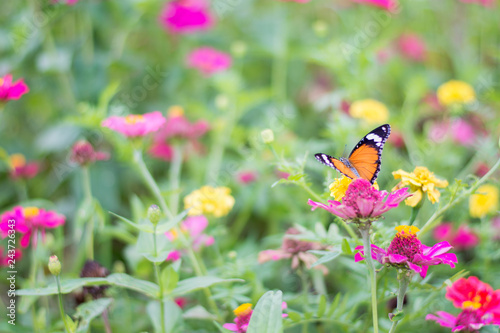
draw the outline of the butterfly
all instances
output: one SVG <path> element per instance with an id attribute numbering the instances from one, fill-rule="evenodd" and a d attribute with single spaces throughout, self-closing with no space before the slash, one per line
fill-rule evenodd
<path id="1" fill-rule="evenodd" d="M 391 128 L 389 124 L 386 124 L 376 128 L 369 133 L 362 139 L 358 143 L 351 152 L 348 158 L 340 157 L 338 159 L 323 153 L 315 154 L 315 158 L 320 162 L 335 169 L 351 179 L 363 178 L 369 181 L 372 185 L 380 172 L 381 156 L 384 145 L 390 134 Z"/>

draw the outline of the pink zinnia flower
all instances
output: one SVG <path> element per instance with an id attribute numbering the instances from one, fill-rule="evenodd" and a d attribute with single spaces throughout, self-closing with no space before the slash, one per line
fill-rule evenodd
<path id="1" fill-rule="evenodd" d="M 156 111 L 142 115 L 133 114 L 124 117 L 116 116 L 112 116 L 104 120 L 100 125 L 121 133 L 127 137 L 142 137 L 152 132 L 155 132 L 167 121 L 159 111 Z"/>
<path id="2" fill-rule="evenodd" d="M 415 34 L 404 34 L 399 37 L 397 44 L 400 52 L 405 58 L 410 60 L 420 62 L 425 60 L 426 52 L 426 46 L 424 40 L 419 36 Z"/>
<path id="3" fill-rule="evenodd" d="M 464 250 L 475 247 L 479 242 L 479 238 L 468 226 L 464 225 L 460 226 L 457 231 L 453 230 L 453 223 L 444 223 L 434 228 L 434 238 L 438 241 L 448 241 L 452 246 L 458 250 Z"/>
<path id="4" fill-rule="evenodd" d="M 178 106 L 175 106 L 170 108 L 165 124 L 155 134 L 152 147 L 149 149 L 148 153 L 155 158 L 171 161 L 174 154 L 174 150 L 171 144 L 178 143 L 186 143 L 188 148 L 187 154 L 191 150 L 199 152 L 203 152 L 203 147 L 198 140 L 201 137 L 208 131 L 209 127 L 208 123 L 205 121 L 199 121 L 192 123 L 186 118 L 184 116 L 184 112 L 182 108 Z"/>
<path id="5" fill-rule="evenodd" d="M 382 8 L 388 11 L 392 11 L 398 8 L 398 3 L 394 0 L 351 0 L 354 2 L 361 3 L 369 5 L 372 5 L 377 7 Z"/>
<path id="6" fill-rule="evenodd" d="M 187 218 L 181 223 L 180 230 L 186 237 L 190 241 L 190 245 L 195 251 L 199 251 L 201 247 L 213 245 L 215 241 L 214 237 L 204 234 L 203 231 L 208 227 L 208 221 L 206 217 L 202 215 L 198 216 L 191 216 Z M 166 260 L 169 261 L 176 261 L 181 257 L 183 252 L 178 250 L 175 250 L 170 252 Z M 173 231 L 166 232 L 165 234 L 169 241 L 173 242 L 177 240 L 178 236 L 177 231 L 171 230 Z"/>
<path id="7" fill-rule="evenodd" d="M 9 160 L 10 174 L 11 178 L 15 180 L 20 179 L 30 179 L 34 177 L 38 174 L 39 170 L 39 164 L 36 162 L 26 162 L 24 155 L 20 154 L 13 154 L 9 156 Z"/>
<path id="8" fill-rule="evenodd" d="M 457 317 L 449 313 L 442 311 L 437 311 L 436 314 L 438 315 L 429 314 L 424 318 L 427 320 L 433 320 L 442 326 L 450 328 L 452 332 L 458 332 L 462 331 L 467 332 L 478 332 L 484 326 L 492 323 L 492 319 L 487 317 L 481 317 L 475 310 L 471 309 L 466 309 L 461 312 Z"/>
<path id="9" fill-rule="evenodd" d="M 495 290 L 488 284 L 479 280 L 476 276 L 471 276 L 466 279 L 461 278 L 454 282 L 451 286 L 447 287 L 446 298 L 451 301 L 455 307 L 463 309 L 472 309 L 476 311 L 480 317 L 487 315 L 492 316 L 493 320 L 500 323 L 500 290 Z"/>
<path id="10" fill-rule="evenodd" d="M 187 63 L 188 67 L 194 68 L 200 71 L 203 75 L 207 77 L 219 72 L 223 71 L 227 69 L 231 66 L 232 60 L 230 55 L 226 53 L 222 52 L 210 47 L 200 47 L 191 52 L 187 57 Z"/>
<path id="11" fill-rule="evenodd" d="M 416 234 L 420 230 L 416 227 L 412 226 L 399 226 L 395 228 L 398 232 L 390 244 L 387 250 L 381 248 L 372 244 L 371 254 L 373 259 L 378 261 L 385 266 L 387 264 L 395 267 L 413 271 L 420 274 L 423 279 L 427 275 L 428 266 L 442 264 L 447 264 L 454 268 L 457 261 L 456 255 L 452 253 L 446 253 L 453 247 L 447 242 L 442 242 L 429 247 L 421 243 Z M 359 246 L 354 249 L 358 251 L 355 255 L 355 263 L 364 260 L 364 253 L 363 246 Z"/>
<path id="12" fill-rule="evenodd" d="M 292 238 L 288 238 L 287 235 L 297 235 L 301 232 L 295 228 L 289 228 L 286 232 L 282 242 L 281 248 L 277 250 L 265 250 L 260 252 L 258 256 L 258 262 L 263 263 L 271 260 L 275 261 L 283 259 L 292 259 L 291 265 L 292 269 L 297 269 L 301 263 L 307 268 L 310 269 L 312 265 L 317 261 L 317 257 L 314 254 L 307 252 L 311 250 L 323 250 L 326 248 L 318 243 L 299 240 Z M 312 268 L 322 271 L 324 275 L 328 274 L 328 269 L 323 265 L 317 265 Z"/>
<path id="13" fill-rule="evenodd" d="M 242 184 L 248 184 L 256 181 L 257 179 L 257 173 L 253 171 L 242 171 L 237 174 L 237 180 Z"/>
<path id="14" fill-rule="evenodd" d="M 20 241 L 21 247 L 28 247 L 32 234 L 34 237 L 32 246 L 37 247 L 37 237 L 38 231 L 41 231 L 43 237 L 45 237 L 45 228 L 55 228 L 65 223 L 65 217 L 53 211 L 48 211 L 34 207 L 27 207 L 15 206 L 12 211 L 8 211 L 1 215 L 0 230 L 2 238 L 7 237 L 9 229 L 11 231 L 9 220 L 15 220 L 14 231 L 24 234 Z"/>
<path id="15" fill-rule="evenodd" d="M 403 188 L 391 193 L 384 191 L 380 191 L 376 189 L 365 179 L 360 178 L 354 180 L 349 186 L 341 203 L 340 201 L 328 200 L 328 205 L 310 200 L 308 200 L 308 204 L 312 206 L 312 210 L 318 208 L 322 208 L 343 219 L 356 222 L 364 222 L 378 219 L 381 215 L 398 206 L 400 202 L 412 195 L 408 192 L 408 188 Z"/>
<path id="16" fill-rule="evenodd" d="M 178 297 L 174 299 L 174 302 L 180 307 L 178 308 L 184 309 L 188 302 L 188 299 L 184 297 Z"/>
<path id="17" fill-rule="evenodd" d="M 4 249 L 0 247 L 0 267 L 7 267 L 11 265 L 9 264 L 13 264 L 15 266 L 18 261 L 22 258 L 22 253 L 20 249 L 9 250 L 5 249 L 5 256 L 4 253 Z"/>
<path id="18" fill-rule="evenodd" d="M 485 7 L 491 7 L 495 5 L 496 0 L 460 0 L 461 2 L 468 3 L 473 3 L 481 5 Z"/>
<path id="19" fill-rule="evenodd" d="M 476 141 L 476 134 L 473 126 L 463 119 L 459 118 L 453 121 L 450 126 L 452 137 L 454 142 L 464 146 L 469 146 L 473 145 Z"/>
<path id="20" fill-rule="evenodd" d="M 80 140 L 73 145 L 70 160 L 82 166 L 88 165 L 101 160 L 108 160 L 110 156 L 107 152 L 95 151 L 92 145 L 88 142 L 84 140 Z"/>
<path id="21" fill-rule="evenodd" d="M 209 2 L 205 0 L 175 0 L 167 3 L 164 8 L 160 16 L 160 21 L 169 32 L 175 34 L 187 34 L 209 29 L 214 25 L 214 19 L 209 9 Z"/>
<path id="22" fill-rule="evenodd" d="M 0 78 L 0 101 L 17 100 L 23 95 L 29 92 L 29 88 L 25 83 L 23 79 L 19 79 L 19 80 L 13 83 L 11 74 L 4 75 L 6 76 Z"/>

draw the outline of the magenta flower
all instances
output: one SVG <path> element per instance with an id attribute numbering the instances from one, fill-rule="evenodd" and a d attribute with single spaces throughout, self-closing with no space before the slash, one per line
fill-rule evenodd
<path id="1" fill-rule="evenodd" d="M 271 260 L 275 261 L 283 259 L 292 259 L 291 264 L 291 269 L 297 269 L 302 263 L 306 268 L 310 269 L 313 264 L 317 261 L 317 257 L 314 254 L 307 252 L 311 250 L 323 250 L 326 248 L 318 243 L 299 240 L 287 237 L 287 235 L 297 235 L 301 232 L 295 228 L 288 228 L 283 239 L 281 248 L 276 250 L 266 250 L 259 252 L 258 259 L 258 263 L 263 263 Z M 324 275 L 328 274 L 328 270 L 326 266 L 322 265 L 318 265 L 313 267 L 313 268 L 321 271 Z"/>
<path id="2" fill-rule="evenodd" d="M 258 177 L 257 173 L 253 171 L 242 171 L 237 174 L 237 179 L 239 183 L 243 184 L 247 184 L 252 183 L 256 181 Z"/>
<path id="3" fill-rule="evenodd" d="M 80 140 L 73 145 L 70 160 L 82 166 L 85 166 L 101 160 L 108 160 L 110 156 L 107 152 L 95 151 L 92 145 L 88 142 L 84 140 Z"/>
<path id="4" fill-rule="evenodd" d="M 461 2 L 468 3 L 473 3 L 481 5 L 485 7 L 493 7 L 496 1 L 497 0 L 460 0 Z"/>
<path id="5" fill-rule="evenodd" d="M 351 0 L 354 2 L 361 3 L 374 6 L 385 9 L 385 10 L 390 11 L 397 9 L 398 5 L 398 3 L 394 0 Z"/>
<path id="6" fill-rule="evenodd" d="M 123 117 L 117 116 L 112 116 L 104 120 L 100 125 L 121 133 L 127 137 L 142 137 L 152 132 L 156 132 L 167 121 L 159 111 L 155 111 L 141 115 L 134 114 Z"/>
<path id="7" fill-rule="evenodd" d="M 19 249 L 9 250 L 1 248 L 0 249 L 0 267 L 7 267 L 11 264 L 15 265 L 18 261 L 22 259 L 22 251 Z"/>
<path id="8" fill-rule="evenodd" d="M 487 316 L 481 317 L 478 312 L 472 309 L 464 309 L 457 317 L 451 314 L 443 311 L 437 311 L 436 314 L 438 315 L 429 314 L 424 318 L 427 320 L 433 320 L 442 326 L 450 328 L 452 332 L 458 332 L 462 331 L 467 332 L 478 332 L 483 326 L 488 325 L 492 323 L 492 318 Z"/>
<path id="9" fill-rule="evenodd" d="M 374 188 L 367 180 L 359 178 L 355 180 L 350 184 L 342 201 L 328 200 L 328 205 L 310 200 L 308 200 L 308 204 L 312 206 L 312 210 L 318 208 L 322 208 L 343 219 L 356 222 L 364 222 L 364 220 L 375 220 L 388 211 L 398 206 L 400 202 L 412 195 L 408 192 L 408 188 L 403 188 L 391 193 L 384 191 L 380 191 Z"/>
<path id="10" fill-rule="evenodd" d="M 399 37 L 397 44 L 400 52 L 406 59 L 414 61 L 421 62 L 425 60 L 426 52 L 426 48 L 425 41 L 419 36 L 415 34 L 404 34 Z"/>
<path id="11" fill-rule="evenodd" d="M 19 79 L 19 80 L 13 83 L 11 74 L 8 74 L 0 78 L 0 101 L 17 100 L 23 95 L 29 92 L 29 88 L 25 83 L 23 79 Z"/>
<path id="12" fill-rule="evenodd" d="M 39 230 L 42 234 L 42 237 L 45 238 L 45 228 L 55 228 L 65 223 L 65 217 L 53 211 L 48 211 L 34 207 L 27 207 L 15 206 L 12 211 L 8 211 L 2 214 L 0 222 L 0 231 L 2 238 L 7 237 L 9 230 L 12 230 L 9 225 L 13 225 L 12 220 L 15 220 L 13 230 L 15 230 L 23 235 L 20 241 L 21 247 L 26 247 L 29 245 L 32 234 L 34 236 L 33 245 L 36 249 L 37 243 L 37 235 Z"/>
<path id="13" fill-rule="evenodd" d="M 442 242 L 429 247 L 421 243 L 416 234 L 420 230 L 416 227 L 412 226 L 399 226 L 395 228 L 398 232 L 390 244 L 388 249 L 386 250 L 372 244 L 371 254 L 373 259 L 378 261 L 382 264 L 413 271 L 420 274 L 423 279 L 427 275 L 428 266 L 442 264 L 447 264 L 454 268 L 457 261 L 456 255 L 452 253 L 446 253 L 453 247 L 447 242 Z M 355 263 L 364 260 L 364 253 L 363 246 L 359 246 L 354 249 L 358 251 L 355 255 Z"/>
<path id="14" fill-rule="evenodd" d="M 452 223 L 442 223 L 434 229 L 433 233 L 434 237 L 437 241 L 448 241 L 452 246 L 458 250 L 464 250 L 472 248 L 477 246 L 479 242 L 479 238 L 468 226 L 464 225 L 459 226 L 458 230 L 455 231 Z"/>
<path id="15" fill-rule="evenodd" d="M 38 174 L 40 168 L 38 162 L 27 162 L 25 157 L 21 154 L 13 154 L 9 156 L 10 177 L 15 180 L 19 179 L 23 179 L 25 180 L 30 179 L 34 177 Z"/>
<path id="16" fill-rule="evenodd" d="M 451 124 L 450 128 L 452 136 L 454 142 L 459 144 L 463 146 L 472 146 L 476 141 L 476 134 L 473 126 L 463 119 L 459 118 L 454 120 Z"/>
<path id="17" fill-rule="evenodd" d="M 230 55 L 226 53 L 222 52 L 210 47 L 201 47 L 192 51 L 187 57 L 187 66 L 199 70 L 203 75 L 207 77 L 219 72 L 223 71 L 227 69 L 231 66 L 232 60 Z"/>
<path id="18" fill-rule="evenodd" d="M 161 23 L 171 34 L 188 34 L 208 29 L 212 27 L 214 23 L 214 19 L 209 9 L 209 2 L 205 0 L 175 0 L 167 3 L 162 11 L 160 18 Z"/>
<path id="19" fill-rule="evenodd" d="M 195 251 L 199 251 L 201 247 L 210 246 L 214 244 L 215 240 L 213 236 L 206 235 L 202 232 L 208 227 L 208 221 L 206 217 L 202 215 L 198 216 L 191 216 L 187 218 L 181 223 L 180 230 L 186 237 L 190 241 L 190 245 Z M 170 252 L 166 260 L 169 261 L 176 261 L 182 256 L 183 252 L 178 250 L 175 250 Z M 175 230 L 170 231 L 165 233 L 165 234 L 169 241 L 173 242 L 177 240 L 179 236 Z"/>
<path id="20" fill-rule="evenodd" d="M 150 148 L 148 152 L 151 156 L 168 161 L 172 160 L 174 154 L 174 150 L 171 144 L 179 143 L 183 143 L 187 144 L 189 149 L 187 151 L 193 150 L 199 152 L 203 152 L 203 145 L 197 140 L 208 131 L 209 127 L 208 123 L 205 121 L 199 121 L 191 124 L 184 116 L 183 108 L 176 106 L 170 108 L 168 116 L 165 123 L 155 134 L 152 147 Z"/>

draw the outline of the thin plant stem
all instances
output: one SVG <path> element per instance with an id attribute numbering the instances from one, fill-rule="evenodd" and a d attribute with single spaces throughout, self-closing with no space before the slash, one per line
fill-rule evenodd
<path id="1" fill-rule="evenodd" d="M 451 200 L 444 206 L 436 211 L 429 219 L 420 229 L 419 235 L 422 235 L 434 227 L 434 224 L 441 215 L 450 208 L 458 203 L 465 198 L 468 197 L 476 191 L 479 187 L 481 185 L 497 170 L 500 165 L 500 159 L 498 159 L 494 166 L 480 179 L 469 189 L 465 191 L 458 197 L 452 196 Z"/>
<path id="2" fill-rule="evenodd" d="M 404 275 L 405 276 L 398 276 L 399 284 L 399 288 L 397 298 L 397 311 L 395 312 L 399 313 L 403 311 L 402 310 L 404 302 L 404 298 L 411 278 Z M 393 333 L 396 331 L 396 327 L 399 321 L 400 320 L 395 320 L 397 321 L 394 321 L 390 329 L 389 333 Z"/>
<path id="3" fill-rule="evenodd" d="M 86 247 L 87 259 L 94 260 L 94 219 L 91 213 L 87 225 L 87 241 Z M 83 165 L 82 170 L 82 182 L 84 193 L 84 200 L 92 202 L 93 198 L 91 190 L 90 176 L 88 167 Z"/>
<path id="4" fill-rule="evenodd" d="M 135 149 L 133 155 L 135 164 L 139 169 L 140 173 L 149 189 L 155 197 L 159 204 L 161 209 L 171 220 L 174 216 L 168 207 L 164 198 L 163 197 L 159 188 L 146 166 L 143 159 L 142 152 L 140 149 Z"/>
<path id="5" fill-rule="evenodd" d="M 165 319 L 165 309 L 163 299 L 163 294 L 164 290 L 163 287 L 163 283 L 160 277 L 159 270 L 159 263 L 155 261 L 154 263 L 154 267 L 156 279 L 159 286 L 159 292 L 160 312 L 161 332 L 164 333 L 166 332 Z M 157 224 L 154 225 L 153 242 L 155 259 L 158 255 L 157 248 L 157 237 L 156 233 L 157 225 Z"/>
<path id="6" fill-rule="evenodd" d="M 16 182 L 16 187 L 18 195 L 18 198 L 20 202 L 29 200 L 28 199 L 28 193 L 26 183 L 24 180 L 21 179 Z"/>
<path id="7" fill-rule="evenodd" d="M 157 200 L 159 205 L 162 210 L 169 218 L 173 219 L 174 216 L 168 207 L 165 200 L 161 194 L 161 192 L 157 184 L 147 168 L 142 157 L 142 152 L 139 148 L 134 151 L 134 161 L 148 187 Z M 177 227 L 172 228 L 175 230 L 180 240 L 187 252 L 196 275 L 199 276 L 205 276 L 202 264 L 197 258 L 192 248 L 188 242 L 183 232 Z M 210 290 L 207 288 L 202 288 L 213 313 L 221 320 L 222 318 L 215 302 L 212 297 Z"/>
<path id="8" fill-rule="evenodd" d="M 60 314 L 62 319 L 67 333 L 71 333 L 71 329 L 70 329 L 66 319 L 66 316 L 64 311 L 62 295 L 61 289 L 60 280 L 58 275 L 56 275 L 54 276 L 56 281 L 58 292 L 58 298 Z"/>
<path id="9" fill-rule="evenodd" d="M 169 174 L 169 180 L 172 193 L 170 197 L 170 207 L 172 210 L 173 215 L 177 215 L 178 210 L 180 193 L 179 194 L 180 182 L 180 174 L 182 165 L 183 155 L 183 151 L 182 146 L 174 145 L 173 148 L 173 159 L 170 167 Z"/>
<path id="10" fill-rule="evenodd" d="M 360 228 L 360 232 L 362 236 L 365 260 L 369 271 L 371 290 L 371 298 L 372 312 L 374 333 L 378 333 L 378 308 L 377 295 L 376 278 L 376 274 L 373 260 L 371 255 L 370 228 Z"/>

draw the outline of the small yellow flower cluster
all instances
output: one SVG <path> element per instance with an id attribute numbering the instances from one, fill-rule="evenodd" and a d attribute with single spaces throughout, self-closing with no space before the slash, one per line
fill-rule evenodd
<path id="1" fill-rule="evenodd" d="M 364 120 L 368 124 L 380 124 L 384 123 L 388 120 L 389 116 L 389 111 L 386 106 L 382 103 L 376 100 L 370 99 L 366 99 L 362 100 L 356 101 L 350 106 L 349 112 L 352 117 Z"/>
<path id="2" fill-rule="evenodd" d="M 456 80 L 452 80 L 443 84 L 438 88 L 437 92 L 437 96 L 440 103 L 445 106 L 449 106 L 455 104 L 467 104 L 475 101 L 476 97 L 475 91 L 472 86 L 465 82 Z"/>
<path id="3" fill-rule="evenodd" d="M 336 178 L 329 186 L 329 187 L 331 194 L 330 194 L 335 200 L 340 201 L 345 195 L 349 185 L 352 183 L 353 179 L 349 178 L 344 175 L 343 174 L 341 178 Z M 379 190 L 379 187 L 376 181 L 373 185 L 375 189 Z"/>
<path id="4" fill-rule="evenodd" d="M 395 179 L 401 179 L 401 181 L 393 190 L 402 188 L 406 186 L 410 186 L 410 190 L 413 195 L 405 200 L 406 205 L 414 207 L 422 200 L 424 192 L 427 193 L 427 196 L 431 203 L 439 202 L 440 193 L 435 187 L 444 188 L 448 186 L 448 182 L 445 180 L 440 180 L 433 175 L 435 174 L 431 172 L 425 167 L 417 166 L 413 172 L 409 173 L 400 169 L 392 173 Z"/>
<path id="5" fill-rule="evenodd" d="M 475 217 L 479 218 L 483 217 L 489 213 L 493 213 L 497 211 L 499 207 L 499 192 L 498 188 L 490 184 L 480 186 L 477 190 L 476 193 L 470 196 L 469 201 L 469 210 L 471 217 Z"/>
<path id="6" fill-rule="evenodd" d="M 184 204 L 186 209 L 190 209 L 188 215 L 192 216 L 199 215 L 212 215 L 216 217 L 221 217 L 227 215 L 232 208 L 235 202 L 234 198 L 230 195 L 231 191 L 228 187 L 218 187 L 204 186 L 199 189 L 192 192 L 184 198 Z"/>

